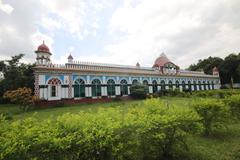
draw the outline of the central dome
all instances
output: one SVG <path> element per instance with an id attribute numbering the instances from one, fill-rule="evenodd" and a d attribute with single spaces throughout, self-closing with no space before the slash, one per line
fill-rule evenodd
<path id="1" fill-rule="evenodd" d="M 153 67 L 161 67 L 165 65 L 167 63 L 172 63 L 163 52 L 155 61 Z"/>

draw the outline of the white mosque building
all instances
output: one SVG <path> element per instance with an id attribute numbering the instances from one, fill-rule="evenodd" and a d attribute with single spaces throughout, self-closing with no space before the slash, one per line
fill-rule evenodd
<path id="1" fill-rule="evenodd" d="M 213 68 L 213 75 L 208 75 L 201 72 L 182 70 L 178 66 L 168 59 L 165 54 L 161 54 L 155 61 L 152 67 L 143 67 L 138 63 L 134 66 L 121 65 L 86 62 L 80 62 L 74 61 L 74 58 L 70 54 L 66 64 L 52 64 L 50 58 L 52 54 L 47 46 L 43 43 L 37 49 L 35 52 L 37 56 L 36 60 L 35 75 L 35 95 L 41 99 L 48 100 L 74 99 L 95 98 L 109 97 L 122 96 L 126 96 L 130 94 L 130 87 L 132 84 L 141 83 L 147 85 L 150 94 L 165 89 L 173 89 L 178 88 L 181 90 L 187 89 L 192 91 L 201 90 L 205 90 L 220 89 L 220 83 L 219 74 L 217 68 Z"/>

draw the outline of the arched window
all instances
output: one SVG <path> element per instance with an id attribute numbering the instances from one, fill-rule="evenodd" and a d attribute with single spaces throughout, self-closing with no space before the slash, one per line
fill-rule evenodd
<path id="1" fill-rule="evenodd" d="M 121 95 L 128 95 L 128 88 L 127 81 L 124 79 L 120 81 L 120 85 Z"/>
<path id="2" fill-rule="evenodd" d="M 165 81 L 163 79 L 161 82 L 161 90 L 165 90 L 166 89 L 165 86 Z"/>
<path id="3" fill-rule="evenodd" d="M 178 88 L 181 86 L 179 85 L 179 81 L 177 79 L 176 84 L 176 88 L 180 89 Z"/>
<path id="4" fill-rule="evenodd" d="M 148 82 L 149 81 L 145 80 L 144 79 L 143 84 L 147 86 L 147 91 L 149 92 Z"/>
<path id="5" fill-rule="evenodd" d="M 188 81 L 188 87 L 189 91 L 192 91 L 192 86 L 191 88 L 192 84 L 191 86 L 191 81 Z"/>
<path id="6" fill-rule="evenodd" d="M 138 80 L 134 79 L 132 82 L 133 85 L 135 85 L 139 83 Z"/>
<path id="7" fill-rule="evenodd" d="M 97 79 L 94 79 L 92 82 L 92 96 L 94 97 L 101 96 L 101 81 Z"/>
<path id="8" fill-rule="evenodd" d="M 201 81 L 198 81 L 199 89 L 200 90 L 202 90 Z"/>
<path id="9" fill-rule="evenodd" d="M 50 89 L 51 97 L 57 97 L 58 95 L 58 86 L 61 85 L 61 81 L 57 78 L 53 78 L 49 80 L 48 83 L 50 85 Z"/>
<path id="10" fill-rule="evenodd" d="M 206 84 L 204 80 L 203 83 L 204 87 L 203 85 L 204 89 L 205 91 L 206 89 Z"/>
<path id="11" fill-rule="evenodd" d="M 157 86 L 157 82 L 158 81 L 154 80 L 152 82 L 153 89 L 153 93 L 156 93 L 158 90 Z"/>
<path id="12" fill-rule="evenodd" d="M 80 79 L 77 79 L 74 83 L 73 88 L 74 86 L 74 97 L 85 97 L 85 84 L 84 80 Z"/>
<path id="13" fill-rule="evenodd" d="M 183 91 L 186 90 L 185 81 L 182 81 L 182 89 Z"/>
<path id="14" fill-rule="evenodd" d="M 112 96 L 115 95 L 115 81 L 111 79 L 110 78 L 107 82 L 107 92 L 108 96 Z"/>
<path id="15" fill-rule="evenodd" d="M 169 89 L 173 89 L 173 85 L 171 79 L 168 83 Z"/>
<path id="16" fill-rule="evenodd" d="M 193 81 L 194 87 L 194 91 L 198 90 L 197 89 L 197 86 L 196 81 Z"/>

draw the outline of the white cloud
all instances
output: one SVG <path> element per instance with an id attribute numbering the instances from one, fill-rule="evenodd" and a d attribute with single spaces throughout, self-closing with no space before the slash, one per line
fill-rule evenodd
<path id="1" fill-rule="evenodd" d="M 7 4 L 3 4 L 2 0 L 0 0 L 0 10 L 1 10 L 6 13 L 10 15 L 14 9 L 11 5 Z"/>
<path id="2" fill-rule="evenodd" d="M 109 55 L 114 55 L 112 61 L 116 61 L 120 58 L 124 62 L 133 64 L 137 61 L 141 62 L 145 65 L 151 66 L 156 56 L 163 51 L 175 62 L 183 68 L 196 61 L 200 58 L 206 58 L 209 56 L 221 56 L 234 52 L 239 52 L 240 46 L 238 45 L 240 32 L 238 28 L 239 23 L 235 17 L 239 18 L 240 14 L 239 10 L 240 6 L 236 0 L 221 0 L 217 1 L 213 0 L 206 1 L 186 0 L 171 0 L 167 1 L 161 0 L 144 0 L 140 1 L 136 4 L 130 3 L 126 0 L 123 6 L 118 8 L 112 16 L 109 27 L 113 36 L 119 32 L 125 34 L 120 34 L 121 38 L 109 44 L 105 48 Z"/>

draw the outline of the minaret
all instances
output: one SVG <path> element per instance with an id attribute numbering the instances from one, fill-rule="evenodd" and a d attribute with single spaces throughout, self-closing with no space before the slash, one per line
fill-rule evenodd
<path id="1" fill-rule="evenodd" d="M 68 56 L 68 63 L 73 63 L 73 58 L 71 54 Z"/>
<path id="2" fill-rule="evenodd" d="M 52 55 L 48 47 L 48 46 L 45 45 L 44 40 L 43 43 L 39 46 L 38 47 L 36 51 L 35 52 L 37 55 L 37 59 L 36 57 L 37 63 L 37 65 L 41 65 L 45 66 L 49 64 L 50 64 L 51 60 L 50 61 L 50 56 Z"/>

